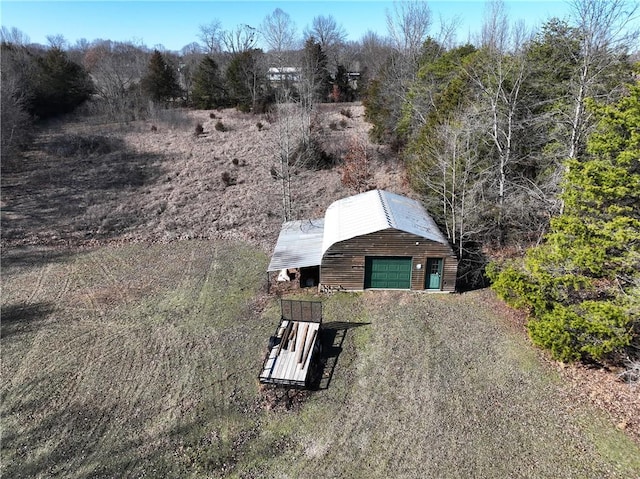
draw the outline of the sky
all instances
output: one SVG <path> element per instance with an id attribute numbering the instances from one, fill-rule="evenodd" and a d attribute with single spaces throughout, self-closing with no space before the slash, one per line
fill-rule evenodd
<path id="1" fill-rule="evenodd" d="M 61 34 L 72 46 L 78 39 L 95 40 L 131 41 L 152 48 L 160 46 L 167 50 L 178 51 L 186 45 L 198 41 L 199 26 L 218 19 L 224 29 L 232 29 L 241 24 L 258 27 L 265 17 L 278 8 L 289 14 L 296 25 L 299 35 L 311 23 L 314 17 L 331 15 L 348 32 L 348 40 L 358 40 L 369 30 L 386 35 L 385 12 L 393 8 L 393 2 L 384 0 L 329 0 L 321 1 L 291 0 L 287 1 L 213 0 L 188 1 L 154 0 L 135 1 L 119 0 L 104 1 L 84 0 L 61 1 L 0 0 L 0 22 L 3 27 L 18 28 L 34 43 L 47 44 L 46 36 Z M 460 22 L 456 37 L 458 42 L 464 42 L 480 31 L 485 5 L 483 0 L 428 1 L 435 23 L 441 18 L 447 21 L 457 18 Z M 528 27 L 538 26 L 553 16 L 564 18 L 568 11 L 567 2 L 559 0 L 540 1 L 534 0 L 505 0 L 510 20 L 524 20 Z"/>

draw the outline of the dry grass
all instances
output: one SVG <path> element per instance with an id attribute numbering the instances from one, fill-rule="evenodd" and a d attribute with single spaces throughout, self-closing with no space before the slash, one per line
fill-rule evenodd
<path id="1" fill-rule="evenodd" d="M 268 338 L 277 324 L 277 302 L 262 293 L 266 257 L 247 244 L 212 241 L 186 241 L 168 244 L 111 246 L 85 252 L 18 248 L 3 252 L 2 388 L 2 477 L 435 477 L 633 477 L 640 474 L 640 450 L 591 407 L 574 405 L 555 372 L 540 362 L 536 351 L 496 315 L 485 291 L 456 296 L 381 292 L 324 296 L 327 366 L 320 390 L 294 398 L 295 408 L 267 407 L 256 380 Z"/>
<path id="2" fill-rule="evenodd" d="M 166 110 L 148 122 L 131 123 L 126 129 L 119 125 L 63 124 L 51 126 L 41 132 L 35 145 L 15 167 L 2 170 L 2 237 L 4 245 L 47 244 L 67 245 L 109 240 L 130 241 L 169 241 L 179 239 L 226 239 L 250 241 L 269 253 L 277 237 L 282 220 L 280 185 L 270 174 L 271 167 L 277 165 L 273 124 L 266 117 L 240 113 L 234 110 L 223 110 L 211 118 L 208 111 L 191 112 Z M 335 169 L 320 171 L 299 170 L 293 177 L 293 208 L 296 218 L 320 217 L 331 202 L 353 193 L 341 184 L 339 172 Z M 324 148 L 337 158 L 342 158 L 352 135 L 366 142 L 369 125 L 364 121 L 362 105 L 354 104 L 347 106 L 353 113 L 346 130 L 331 132 L 327 123 L 343 118 L 339 112 L 343 104 L 321 107 L 314 122 L 318 127 Z M 380 147 L 372 146 L 376 186 L 401 193 L 405 191 L 402 168 Z M 193 131 L 196 124 L 202 125 L 203 133 L 196 136 Z M 223 180 L 224 173 L 235 179 L 232 186 Z M 227 132 L 215 129 L 218 122 L 223 123 Z M 264 126 L 256 129 L 257 120 Z"/>
<path id="3" fill-rule="evenodd" d="M 3 477 L 177 477 L 196 463 L 198 468 L 220 469 L 233 449 L 230 436 L 255 425 L 245 414 L 256 394 L 255 376 L 260 364 L 262 345 L 272 326 L 254 313 L 266 257 L 245 246 L 233 246 L 222 243 L 185 242 L 160 247 L 143 245 L 101 249 L 97 251 L 52 255 L 44 250 L 36 257 L 40 263 L 24 269 L 24 251 L 16 250 L 3 257 L 2 363 Z"/>
<path id="4" fill-rule="evenodd" d="M 2 167 L 2 380 L 2 477 L 640 477 L 639 450 L 619 429 L 638 434 L 637 396 L 622 384 L 583 369 L 550 367 L 524 338 L 521 324 L 487 292 L 442 296 L 381 292 L 321 297 L 325 304 L 327 367 L 320 390 L 307 395 L 287 395 L 281 408 L 255 382 L 266 343 L 277 322 L 277 302 L 262 292 L 266 262 L 280 227 L 279 184 L 272 179 L 274 119 L 225 110 L 210 118 L 210 112 L 158 111 L 152 122 L 128 125 L 57 124 L 40 131 L 34 150 Z M 327 152 L 342 159 L 356 137 L 366 142 L 367 129 L 361 105 L 322 105 L 315 123 Z M 331 202 L 352 193 L 341 184 L 339 170 L 299 171 L 294 179 L 294 207 L 297 217 L 320 217 Z M 371 145 L 373 185 L 406 194 L 402 168 L 382 149 Z M 330 130 L 329 124 L 345 119 L 345 129 Z M 339 112 L 347 107 L 353 114 L 348 120 Z M 200 122 L 204 132 L 196 138 L 193 131 Z M 613 420 L 601 414 L 601 408 L 614 412 Z M 619 414 L 611 405 L 630 405 Z M 221 120 L 228 131 L 214 129 Z"/>

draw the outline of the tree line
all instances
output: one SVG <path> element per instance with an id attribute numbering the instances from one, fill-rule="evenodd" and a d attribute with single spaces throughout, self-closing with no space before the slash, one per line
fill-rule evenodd
<path id="1" fill-rule="evenodd" d="M 193 42 L 176 53 L 159 48 L 151 49 L 141 44 L 98 39 L 91 42 L 83 39 L 69 46 L 62 35 L 48 36 L 48 46 L 29 43 L 28 37 L 17 29 L 2 28 L 1 46 L 2 60 L 2 104 L 8 108 L 2 124 L 15 134 L 2 137 L 13 140 L 6 148 L 24 143 L 28 135 L 18 141 L 18 130 L 28 130 L 25 126 L 30 121 L 67 113 L 91 98 L 94 113 L 103 115 L 115 121 L 127 121 L 144 117 L 150 100 L 163 107 L 181 106 L 205 109 L 236 107 L 244 111 L 264 112 L 274 102 L 280 85 L 269 78 L 269 68 L 295 69 L 295 74 L 283 80 L 296 98 L 302 94 L 296 90 L 301 76 L 307 79 L 312 75 L 314 94 L 318 101 L 353 101 L 358 91 L 347 75 L 349 69 L 358 67 L 357 53 L 346 54 L 346 31 L 330 16 L 317 16 L 299 39 L 291 17 L 277 8 L 258 28 L 242 25 L 226 31 L 217 19 L 199 28 L 199 43 Z M 256 46 L 260 36 L 268 47 L 266 52 Z"/>

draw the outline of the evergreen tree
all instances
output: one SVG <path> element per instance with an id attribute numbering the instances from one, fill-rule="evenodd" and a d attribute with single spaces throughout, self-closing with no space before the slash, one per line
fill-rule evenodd
<path id="1" fill-rule="evenodd" d="M 250 111 L 252 104 L 251 86 L 253 59 L 250 51 L 244 51 L 234 55 L 226 70 L 226 82 L 229 90 L 230 100 L 236 107 L 242 111 Z"/>
<path id="2" fill-rule="evenodd" d="M 350 83 L 347 69 L 341 63 L 337 67 L 335 78 L 333 82 L 332 100 L 336 102 L 350 102 L 354 100 L 355 96 L 355 92 Z"/>
<path id="3" fill-rule="evenodd" d="M 640 130 L 640 82 L 629 87 L 629 94 L 613 106 L 590 105 L 599 118 L 597 131 L 590 136 L 586 155 L 578 160 L 569 160 L 564 180 L 564 213 L 551 221 L 551 229 L 544 244 L 528 251 L 523 265 L 509 264 L 500 271 L 495 265 L 489 271 L 498 294 L 513 305 L 530 308 L 532 317 L 528 325 L 530 336 L 535 343 L 550 350 L 560 360 L 598 360 L 611 358 L 637 339 L 640 322 Z"/>
<path id="4" fill-rule="evenodd" d="M 263 60 L 263 52 L 258 49 L 251 49 L 234 54 L 226 72 L 226 83 L 228 88 L 230 99 L 241 111 L 245 111 L 264 112 L 268 104 L 273 102 L 267 80 L 265 64 Z"/>
<path id="5" fill-rule="evenodd" d="M 322 48 L 320 43 L 316 41 L 314 37 L 310 37 L 305 43 L 303 51 L 302 81 L 301 92 L 301 96 L 308 97 L 311 102 L 322 102 L 327 101 L 331 88 L 331 76 L 328 70 L 328 62 L 327 57 Z"/>
<path id="6" fill-rule="evenodd" d="M 174 99 L 180 96 L 181 90 L 178 84 L 176 73 L 166 61 L 158 50 L 154 50 L 149 62 L 147 75 L 141 81 L 142 88 L 148 97 L 157 102 L 166 102 Z"/>
<path id="7" fill-rule="evenodd" d="M 219 107 L 225 105 L 227 100 L 227 94 L 220 73 L 217 63 L 211 58 L 207 56 L 199 64 L 194 76 L 194 84 L 192 94 L 192 100 L 195 107 L 201 109 L 210 109 Z"/>
<path id="8" fill-rule="evenodd" d="M 41 57 L 36 57 L 36 78 L 32 80 L 33 91 L 29 93 L 30 100 L 28 104 L 30 112 L 40 118 L 50 117 L 72 111 L 90 97 L 94 90 L 93 84 L 88 74 L 83 67 L 70 60 L 65 52 L 55 47 L 50 49 Z"/>

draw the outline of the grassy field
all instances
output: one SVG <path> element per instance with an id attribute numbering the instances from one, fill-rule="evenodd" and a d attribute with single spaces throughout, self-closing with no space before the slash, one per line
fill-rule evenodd
<path id="1" fill-rule="evenodd" d="M 324 296 L 327 366 L 320 390 L 279 401 L 256 382 L 269 335 L 274 331 L 279 314 L 277 299 L 264 294 L 266 256 L 249 245 L 211 241 L 183 241 L 163 245 L 135 244 L 65 252 L 40 249 L 5 248 L 2 259 L 2 477 L 278 477 L 415 478 L 480 477 L 487 478 L 640 477 L 640 449 L 598 413 L 571 400 L 558 377 L 540 361 L 538 353 L 494 311 L 488 290 L 460 295 L 433 295 L 398 292 L 372 292 Z"/>

